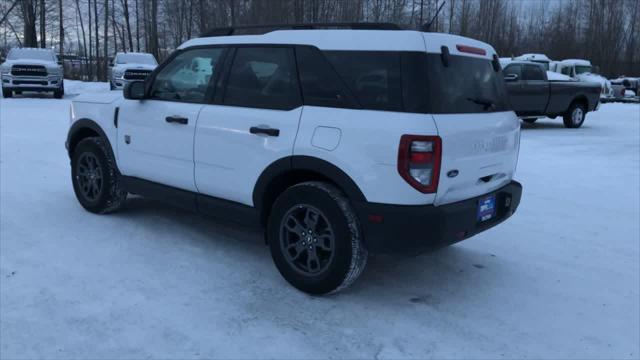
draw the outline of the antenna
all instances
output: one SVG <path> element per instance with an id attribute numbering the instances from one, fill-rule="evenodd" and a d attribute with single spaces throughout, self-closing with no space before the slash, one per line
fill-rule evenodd
<path id="1" fill-rule="evenodd" d="M 443 1 L 439 7 L 438 8 L 434 16 L 429 23 L 424 23 L 420 31 L 427 32 L 429 31 L 432 24 L 435 20 L 444 6 L 446 2 L 446 0 L 443 0 Z"/>

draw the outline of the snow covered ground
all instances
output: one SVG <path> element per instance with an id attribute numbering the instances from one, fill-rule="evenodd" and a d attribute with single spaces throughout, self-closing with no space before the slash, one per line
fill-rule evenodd
<path id="1" fill-rule="evenodd" d="M 69 98 L 57 101 L 44 94 L 0 100 L 0 358 L 15 358 L 247 358 L 640 358 L 640 106 L 635 104 L 604 104 L 598 112 L 589 114 L 582 129 L 565 129 L 558 118 L 524 126 L 517 178 L 525 186 L 519 212 L 506 223 L 450 248 L 412 258 L 379 257 L 372 259 L 360 280 L 350 289 L 335 296 L 315 298 L 296 291 L 280 277 L 259 234 L 183 212 L 143 198 L 132 199 L 121 213 L 101 217 L 83 211 L 73 195 L 64 144 L 68 123 Z M 68 81 L 67 93 L 108 91 L 106 84 L 84 84 Z"/>

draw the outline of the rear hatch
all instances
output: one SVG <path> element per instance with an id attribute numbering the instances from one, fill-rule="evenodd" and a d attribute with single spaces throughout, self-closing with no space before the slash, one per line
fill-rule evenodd
<path id="1" fill-rule="evenodd" d="M 441 47 L 434 48 L 428 44 L 430 34 L 425 34 L 428 52 L 439 51 L 427 55 L 427 69 L 430 109 L 442 141 L 442 158 L 435 205 L 445 204 L 467 199 L 491 192 L 509 183 L 513 177 L 516 168 L 519 150 L 520 122 L 510 108 L 501 70 L 493 64 L 493 57 L 495 52 L 489 45 L 461 37 L 452 37 L 441 43 L 447 47 L 450 54 L 443 59 Z"/>

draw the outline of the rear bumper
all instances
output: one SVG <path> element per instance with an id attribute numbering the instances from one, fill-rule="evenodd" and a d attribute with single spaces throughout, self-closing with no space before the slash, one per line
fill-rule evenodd
<path id="1" fill-rule="evenodd" d="M 354 206 L 361 222 L 364 235 L 364 242 L 370 252 L 375 253 L 405 253 L 414 254 L 438 248 L 461 241 L 490 228 L 502 222 L 511 216 L 516 210 L 520 202 L 522 191 L 522 187 L 520 183 L 513 181 L 503 187 L 490 193 L 477 197 L 450 204 L 438 206 L 429 205 L 409 206 L 369 203 L 355 203 Z M 496 194 L 496 216 L 492 219 L 482 223 L 477 222 L 477 213 L 479 200 L 491 194 Z"/>

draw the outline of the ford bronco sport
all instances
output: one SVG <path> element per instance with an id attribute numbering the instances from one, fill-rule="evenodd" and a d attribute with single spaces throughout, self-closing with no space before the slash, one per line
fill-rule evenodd
<path id="1" fill-rule="evenodd" d="M 203 37 L 187 41 L 143 82 L 133 82 L 124 87 L 124 98 L 114 93 L 74 98 L 71 110 L 71 124 L 66 144 L 71 161 L 72 186 L 81 205 L 91 213 L 109 213 L 121 207 L 128 193 L 154 197 L 205 214 L 265 228 L 266 239 L 276 266 L 288 283 L 303 291 L 315 294 L 333 293 L 353 283 L 363 270 L 369 253 L 416 252 L 440 247 L 464 240 L 505 220 L 517 210 L 521 196 L 521 185 L 513 179 L 518 157 L 520 130 L 519 120 L 510 108 L 496 51 L 488 44 L 458 36 L 402 30 L 389 26 L 358 24 L 337 29 L 311 25 L 257 31 L 253 28 L 216 30 Z"/>

